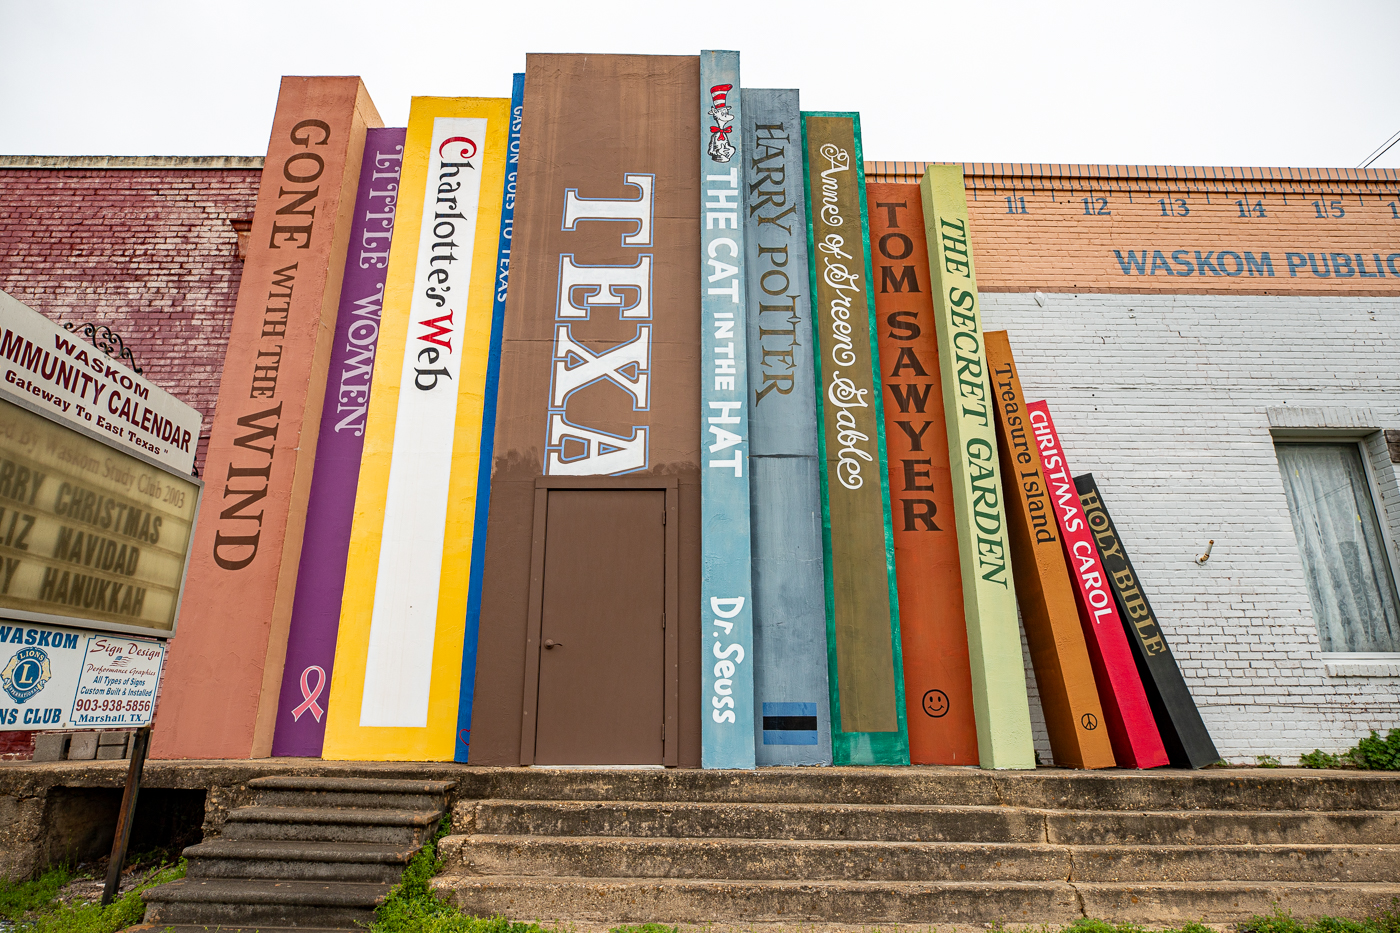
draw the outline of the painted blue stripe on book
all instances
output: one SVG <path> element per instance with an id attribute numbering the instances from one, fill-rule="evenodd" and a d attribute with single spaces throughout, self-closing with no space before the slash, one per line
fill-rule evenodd
<path id="1" fill-rule="evenodd" d="M 487 366 L 479 458 L 477 492 L 459 695 L 459 710 L 454 758 L 458 762 L 468 762 L 469 753 L 485 553 L 490 500 L 490 491 L 507 281 L 514 211 L 514 199 L 511 193 L 516 183 L 519 168 L 518 157 L 523 109 L 524 73 L 516 73 L 513 77 L 509 140 L 497 264 L 495 271 L 496 285 Z"/>
<path id="2" fill-rule="evenodd" d="M 773 716 L 801 716 L 806 717 L 818 715 L 818 705 L 814 702 L 762 702 L 762 715 L 766 717 Z"/>
<path id="3" fill-rule="evenodd" d="M 764 730 L 762 734 L 763 745 L 818 745 L 818 734 L 816 730 L 804 731 L 786 731 Z"/>

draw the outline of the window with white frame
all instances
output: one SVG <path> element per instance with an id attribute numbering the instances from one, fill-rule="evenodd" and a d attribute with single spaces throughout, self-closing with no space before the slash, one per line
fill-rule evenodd
<path id="1" fill-rule="evenodd" d="M 1280 440 L 1275 443 L 1291 517 L 1306 574 L 1315 619 L 1323 652 L 1400 652 L 1400 601 L 1360 444 L 1353 442 L 1293 442 Z"/>

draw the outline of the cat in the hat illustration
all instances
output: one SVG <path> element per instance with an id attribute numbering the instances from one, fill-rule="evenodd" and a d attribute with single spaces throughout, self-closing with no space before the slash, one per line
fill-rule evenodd
<path id="1" fill-rule="evenodd" d="M 729 84 L 722 84 L 711 87 L 712 105 L 706 113 L 713 119 L 714 123 L 710 128 L 711 135 L 707 150 L 709 156 L 716 162 L 728 162 L 737 151 L 728 138 L 733 128 L 731 125 L 734 119 L 732 108 L 727 105 L 727 95 L 734 87 Z"/>

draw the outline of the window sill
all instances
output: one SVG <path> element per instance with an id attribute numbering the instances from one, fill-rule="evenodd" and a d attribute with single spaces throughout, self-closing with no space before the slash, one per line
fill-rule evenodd
<path id="1" fill-rule="evenodd" d="M 1326 652 L 1322 655 L 1326 675 L 1330 677 L 1400 677 L 1400 653 L 1358 653 Z"/>

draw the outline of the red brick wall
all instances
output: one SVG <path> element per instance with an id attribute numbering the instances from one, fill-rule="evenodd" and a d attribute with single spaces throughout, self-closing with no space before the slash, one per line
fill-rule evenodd
<path id="1" fill-rule="evenodd" d="M 122 336 L 146 376 L 205 415 L 196 464 L 201 470 L 242 269 L 234 221 L 251 221 L 260 179 L 259 159 L 216 160 L 245 164 L 241 167 L 191 167 L 214 160 L 158 159 L 32 159 L 14 161 L 38 163 L 41 167 L 0 167 L 0 289 L 59 323 L 105 323 Z M 33 732 L 0 732 L 0 760 L 31 758 L 33 750 Z M 161 167 L 124 169 L 81 164 L 102 161 L 123 164 L 155 163 Z"/>
<path id="2" fill-rule="evenodd" d="M 95 322 L 109 325 L 122 336 L 147 377 L 204 414 L 203 436 L 211 422 L 242 266 L 237 254 L 237 233 L 231 221 L 251 220 L 261 174 L 259 167 L 193 168 L 179 164 L 197 160 L 151 159 L 150 163 L 174 163 L 158 168 L 0 168 L 0 288 L 57 322 Z M 202 435 L 197 462 L 202 467 L 205 439 Z"/>

